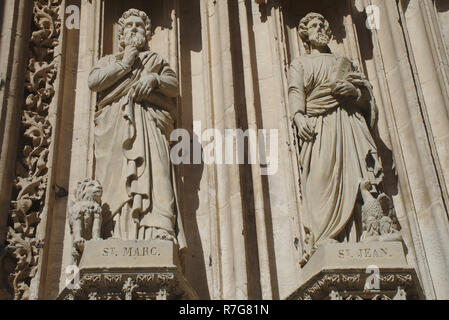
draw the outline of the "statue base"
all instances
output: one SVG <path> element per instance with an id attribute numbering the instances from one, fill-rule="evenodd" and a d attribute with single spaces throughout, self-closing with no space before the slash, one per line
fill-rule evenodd
<path id="1" fill-rule="evenodd" d="M 286 300 L 408 300 L 423 299 L 423 295 L 415 269 L 407 265 L 402 242 L 369 242 L 365 243 L 350 243 L 328 244 L 319 247 L 302 270 L 299 288 L 289 296 Z"/>
<path id="2" fill-rule="evenodd" d="M 112 239 L 107 240 L 89 241 L 85 243 L 84 251 L 79 266 L 79 271 L 70 284 L 60 293 L 58 300 L 188 300 L 197 299 L 197 295 L 182 274 L 178 256 L 178 246 L 170 241 L 128 241 Z"/>

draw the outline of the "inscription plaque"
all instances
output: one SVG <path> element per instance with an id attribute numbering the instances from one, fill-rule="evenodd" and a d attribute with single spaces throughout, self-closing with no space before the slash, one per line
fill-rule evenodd
<path id="1" fill-rule="evenodd" d="M 393 242 L 377 242 L 355 243 L 349 243 L 327 244 L 319 247 L 311 259 L 303 269 L 301 282 L 303 283 L 307 281 L 313 276 L 319 272 L 325 270 L 335 270 L 356 269 L 365 270 L 371 266 L 375 266 L 381 269 L 395 269 L 408 268 L 403 246 L 402 242 L 397 241 Z"/>
<path id="2" fill-rule="evenodd" d="M 362 248 L 354 249 L 356 248 L 348 249 L 338 249 L 337 254 L 338 258 L 343 259 L 353 258 L 358 259 L 381 258 L 385 258 L 392 257 L 393 255 L 388 247 L 374 248 L 366 247 L 368 248 Z"/>
<path id="3" fill-rule="evenodd" d="M 84 251 L 79 268 L 88 269 L 108 269 L 125 268 L 129 269 L 144 268 L 175 268 L 178 264 L 178 247 L 170 241 L 155 241 L 133 240 L 129 241 L 114 239 L 105 240 L 91 241 L 86 242 Z"/>

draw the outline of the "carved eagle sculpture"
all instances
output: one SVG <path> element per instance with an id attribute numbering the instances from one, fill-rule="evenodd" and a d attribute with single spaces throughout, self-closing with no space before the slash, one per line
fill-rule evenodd
<path id="1" fill-rule="evenodd" d="M 360 183 L 360 190 L 363 201 L 361 211 L 363 228 L 363 232 L 361 238 L 361 242 L 374 241 L 392 241 L 401 240 L 400 234 L 396 227 L 390 214 L 391 200 L 386 194 L 382 193 L 376 199 L 371 192 L 371 183 L 367 180 L 365 180 Z"/>

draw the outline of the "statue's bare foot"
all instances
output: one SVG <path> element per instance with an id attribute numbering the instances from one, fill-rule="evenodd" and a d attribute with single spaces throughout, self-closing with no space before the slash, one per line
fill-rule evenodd
<path id="1" fill-rule="evenodd" d="M 379 241 L 389 242 L 396 241 L 401 241 L 403 240 L 401 235 L 398 231 L 389 234 L 379 236 Z"/>
<path id="2" fill-rule="evenodd" d="M 156 240 L 174 241 L 174 237 L 167 231 L 163 229 L 155 228 L 153 235 L 153 239 Z"/>
<path id="3" fill-rule="evenodd" d="M 362 243 L 366 243 L 371 242 L 381 241 L 378 235 L 374 235 L 370 236 L 362 237 L 363 238 L 359 241 Z"/>

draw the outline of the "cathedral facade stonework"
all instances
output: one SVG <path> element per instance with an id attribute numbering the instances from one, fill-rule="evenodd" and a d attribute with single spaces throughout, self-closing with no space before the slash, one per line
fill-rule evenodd
<path id="1" fill-rule="evenodd" d="M 449 6 L 447 0 L 305 1 L 283 0 L 107 0 L 4 0 L 0 5 L 0 143 L 0 300 L 192 300 L 366 300 L 449 299 L 449 38 Z"/>

